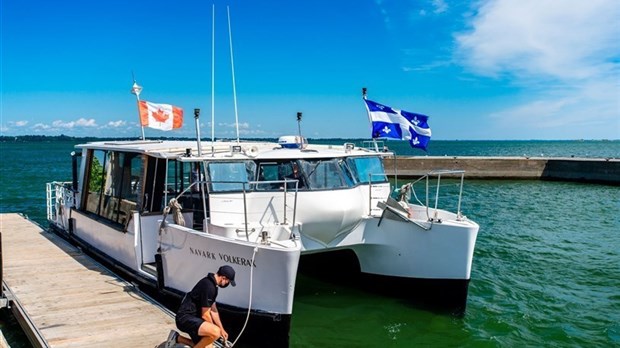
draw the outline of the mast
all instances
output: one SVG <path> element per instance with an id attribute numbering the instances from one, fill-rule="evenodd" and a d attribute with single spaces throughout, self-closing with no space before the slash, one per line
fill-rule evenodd
<path id="1" fill-rule="evenodd" d="M 201 137 L 200 134 L 199 119 L 200 109 L 195 107 L 194 111 L 195 125 L 196 131 L 197 145 L 198 157 L 202 157 Z"/>
<path id="2" fill-rule="evenodd" d="M 144 126 L 142 125 L 140 113 L 140 94 L 143 89 L 142 87 L 137 84 L 135 78 L 133 80 L 133 84 L 132 88 L 130 92 L 136 96 L 138 108 L 139 123 L 141 127 L 141 134 L 142 140 L 145 140 Z"/>
<path id="3" fill-rule="evenodd" d="M 299 137 L 299 144 L 301 149 L 303 149 L 304 145 L 303 138 L 301 132 L 301 128 L 302 112 L 297 112 L 298 131 Z"/>
<path id="4" fill-rule="evenodd" d="M 232 37 L 230 19 L 229 5 L 227 7 L 229 37 L 230 54 L 231 60 L 232 77 L 233 95 L 234 102 L 235 118 L 235 123 L 236 127 L 237 143 L 239 143 L 239 128 L 238 115 L 237 106 L 236 89 L 235 80 L 234 61 L 233 56 Z"/>
<path id="5" fill-rule="evenodd" d="M 212 8 L 212 65 L 211 70 L 212 76 L 211 87 L 212 91 L 211 100 L 211 153 L 214 157 L 214 105 L 215 101 L 214 96 L 214 83 L 215 61 L 215 47 L 214 43 L 215 37 L 215 6 L 213 3 Z"/>
<path id="6" fill-rule="evenodd" d="M 378 152 L 378 145 L 376 141 L 376 139 L 372 133 L 373 132 L 372 119 L 370 115 L 370 110 L 368 109 L 368 105 L 365 103 L 364 104 L 367 110 L 369 120 L 371 131 L 371 136 L 375 149 L 376 152 Z M 368 88 L 364 87 L 362 89 L 362 96 L 364 100 L 364 101 L 367 100 L 367 89 Z"/>

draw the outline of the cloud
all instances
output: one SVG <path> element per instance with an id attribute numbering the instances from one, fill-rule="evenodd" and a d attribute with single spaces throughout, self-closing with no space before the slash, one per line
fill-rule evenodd
<path id="1" fill-rule="evenodd" d="M 432 7 L 435 9 L 432 11 L 436 14 L 438 14 L 446 12 L 448 9 L 448 5 L 446 4 L 444 0 L 432 0 Z"/>
<path id="2" fill-rule="evenodd" d="M 17 121 L 12 124 L 17 127 L 22 127 L 27 125 L 28 123 L 28 121 Z"/>
<path id="3" fill-rule="evenodd" d="M 620 36 L 620 27 L 616 24 L 620 15 L 620 7 L 615 0 L 564 1 L 560 7 L 555 0 L 496 0 L 483 3 L 470 23 L 471 31 L 456 35 L 459 52 L 463 63 L 476 73 L 493 76 L 504 73 L 524 77 L 532 76 L 559 79 L 583 79 L 601 75 L 617 69 L 618 48 L 617 41 Z"/>
<path id="4" fill-rule="evenodd" d="M 32 127 L 34 131 L 35 130 L 47 130 L 51 128 L 50 126 L 42 123 L 37 123 Z"/>
<path id="5" fill-rule="evenodd" d="M 117 128 L 124 127 L 128 124 L 126 123 L 128 122 L 121 120 L 117 121 L 111 121 L 106 124 L 106 127 L 113 128 Z"/>
<path id="6" fill-rule="evenodd" d="M 466 69 L 476 74 L 507 81 L 521 89 L 520 102 L 491 113 L 491 118 L 509 129 L 517 124 L 523 129 L 546 129 L 553 128 L 567 136 L 583 138 L 590 134 L 601 134 L 607 137 L 620 138 L 620 86 L 618 82 L 620 75 L 620 49 L 617 43 L 620 36 L 620 26 L 616 23 L 620 17 L 620 7 L 615 0 L 564 1 L 560 7 L 555 0 L 495 0 L 482 3 L 476 14 L 470 18 L 470 30 L 455 36 L 457 46 L 456 59 Z"/>
<path id="7" fill-rule="evenodd" d="M 52 122 L 52 127 L 57 128 L 74 129 L 72 128 L 79 127 L 97 127 L 96 121 L 93 119 L 89 119 L 81 118 L 76 121 L 73 121 L 65 122 L 61 120 L 57 120 Z"/>
<path id="8" fill-rule="evenodd" d="M 391 27 L 391 19 L 387 12 L 382 0 L 376 0 L 375 2 L 379 9 L 380 13 L 383 18 L 384 23 L 388 29 L 389 28 Z"/>
<path id="9" fill-rule="evenodd" d="M 234 123 L 227 123 L 221 122 L 217 124 L 219 126 L 217 127 L 236 128 L 236 124 Z M 248 129 L 250 128 L 250 124 L 246 122 L 240 122 L 238 128 L 241 129 Z M 210 121 L 208 124 L 210 125 Z"/>
<path id="10" fill-rule="evenodd" d="M 262 130 L 260 125 L 251 125 L 247 122 L 239 122 L 239 135 L 246 136 L 255 136 L 266 135 L 267 133 L 266 131 Z M 236 137 L 236 128 L 235 123 L 225 123 L 221 122 L 217 124 L 216 135 L 223 136 Z M 211 122 L 208 122 L 209 127 Z"/>

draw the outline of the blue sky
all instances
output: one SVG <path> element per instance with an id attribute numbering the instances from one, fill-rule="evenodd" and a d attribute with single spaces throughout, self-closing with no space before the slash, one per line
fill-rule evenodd
<path id="1" fill-rule="evenodd" d="M 396 108 L 428 115 L 434 139 L 620 139 L 620 3 L 616 0 L 510 0 L 488 1 L 401 0 L 319 1 L 215 1 L 215 136 L 219 138 L 236 137 L 226 5 L 230 7 L 240 137 L 276 137 L 297 132 L 296 112 L 303 111 L 302 132 L 308 138 L 362 138 L 370 136 L 370 128 L 360 89 L 367 86 L 369 99 Z M 201 136 L 211 137 L 211 46 L 213 1 L 57 1 L 1 0 L 1 109 L 0 134 L 13 136 L 27 134 L 132 137 L 140 136 L 136 99 L 130 92 L 133 71 L 138 83 L 144 87 L 141 98 L 152 102 L 172 104 L 185 109 L 184 128 L 167 132 L 146 128 L 146 136 L 194 136 L 193 108 L 201 108 Z"/>

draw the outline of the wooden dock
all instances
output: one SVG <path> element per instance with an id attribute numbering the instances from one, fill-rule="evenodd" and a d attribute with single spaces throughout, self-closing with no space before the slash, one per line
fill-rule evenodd
<path id="1" fill-rule="evenodd" d="M 154 347 L 165 340 L 170 330 L 175 328 L 173 314 L 128 283 L 55 234 L 45 231 L 39 226 L 18 214 L 0 214 L 0 229 L 3 276 L 3 287 L 11 309 L 34 347 Z"/>

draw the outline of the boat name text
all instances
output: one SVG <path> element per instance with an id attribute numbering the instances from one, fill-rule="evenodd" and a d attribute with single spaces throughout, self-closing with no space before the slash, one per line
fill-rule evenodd
<path id="1" fill-rule="evenodd" d="M 242 257 L 223 253 L 207 251 L 200 249 L 196 249 L 189 246 L 189 250 L 191 254 L 202 257 L 208 259 L 215 260 L 219 260 L 223 261 L 227 263 L 235 264 L 248 267 L 252 265 L 256 267 L 255 261 L 253 264 L 251 259 L 249 259 Z"/>

